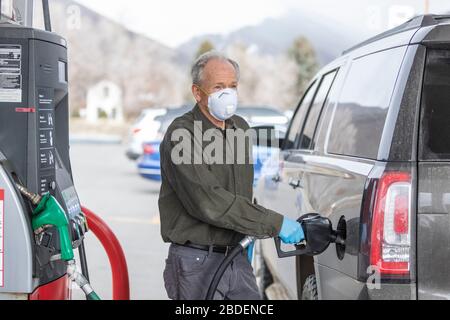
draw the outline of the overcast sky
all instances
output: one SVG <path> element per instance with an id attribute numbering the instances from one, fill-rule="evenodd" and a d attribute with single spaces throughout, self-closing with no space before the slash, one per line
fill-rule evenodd
<path id="1" fill-rule="evenodd" d="M 131 30 L 142 33 L 171 47 L 177 46 L 195 36 L 206 33 L 227 33 L 244 26 L 257 24 L 269 17 L 279 17 L 292 10 L 297 9 L 316 15 L 320 19 L 328 18 L 350 27 L 354 30 L 368 36 L 385 30 L 398 22 L 404 17 L 413 14 L 420 14 L 424 12 L 428 2 L 429 12 L 434 13 L 450 12 L 450 0 L 309 0 L 229 0 L 225 1 L 201 0 L 76 0 L 86 6 L 125 25 Z"/>

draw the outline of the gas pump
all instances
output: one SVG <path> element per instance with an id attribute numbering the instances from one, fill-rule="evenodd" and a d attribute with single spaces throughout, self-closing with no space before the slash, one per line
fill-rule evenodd
<path id="1" fill-rule="evenodd" d="M 33 29 L 33 16 L 34 0 L 0 0 L 0 23 L 0 299 L 71 299 L 71 280 L 75 281 L 92 299 L 97 297 L 90 286 L 84 244 L 85 235 L 88 230 L 87 218 L 82 209 L 73 181 L 69 150 L 69 135 L 68 72 L 67 47 L 65 39 L 51 31 L 51 25 L 48 0 L 42 0 L 45 30 Z M 73 256 L 75 248 L 79 251 L 82 272 L 78 272 Z"/>

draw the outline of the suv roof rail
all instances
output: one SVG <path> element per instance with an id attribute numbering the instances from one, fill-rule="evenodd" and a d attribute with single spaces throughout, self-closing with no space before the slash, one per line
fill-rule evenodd
<path id="1" fill-rule="evenodd" d="M 342 52 L 343 55 L 348 53 L 356 49 L 364 46 L 371 43 L 398 33 L 400 33 L 411 29 L 424 27 L 439 24 L 443 20 L 450 19 L 450 15 L 440 15 L 429 14 L 423 15 L 416 16 L 412 18 L 404 23 L 398 26 L 379 34 L 360 43 Z"/>

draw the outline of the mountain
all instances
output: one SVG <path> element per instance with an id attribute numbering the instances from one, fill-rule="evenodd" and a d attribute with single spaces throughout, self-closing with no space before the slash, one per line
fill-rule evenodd
<path id="1" fill-rule="evenodd" d="M 177 104 L 183 102 L 183 97 L 177 85 L 185 80 L 184 71 L 175 63 L 176 51 L 143 35 L 131 31 L 122 25 L 74 1 L 68 0 L 51 0 L 50 4 L 53 30 L 65 37 L 68 43 L 70 92 L 71 106 L 75 111 L 86 106 L 86 91 L 101 80 L 113 81 L 122 88 L 125 113 L 130 114 L 136 114 L 141 108 L 166 103 Z M 36 13 L 37 18 L 42 16 Z"/>
<path id="2" fill-rule="evenodd" d="M 53 30 L 66 38 L 68 42 L 70 93 L 70 105 L 74 112 L 86 106 L 87 91 L 102 80 L 108 80 L 117 84 L 122 90 L 123 95 L 124 113 L 129 116 L 136 115 L 141 109 L 154 106 L 179 105 L 192 98 L 189 92 L 189 67 L 198 48 L 202 41 L 207 39 L 213 43 L 217 49 L 224 49 L 232 44 L 245 44 L 253 49 L 249 53 L 260 53 L 256 55 L 243 52 L 238 58 L 244 73 L 241 82 L 241 98 L 249 103 L 276 104 L 289 108 L 297 98 L 298 92 L 290 90 L 290 86 L 295 86 L 294 66 L 287 67 L 289 61 L 285 61 L 283 55 L 298 36 L 306 36 L 314 47 L 320 64 L 325 64 L 340 55 L 342 51 L 360 41 L 358 33 L 347 29 L 339 23 L 303 12 L 293 11 L 280 17 L 267 19 L 257 25 L 244 27 L 226 35 L 214 34 L 201 35 L 176 48 L 170 48 L 143 35 L 131 31 L 124 26 L 72 0 L 50 0 Z M 279 102 L 271 92 L 283 92 L 283 96 L 287 97 L 285 102 Z M 282 69 L 286 72 L 273 72 Z M 273 89 L 268 92 L 267 87 Z"/>
<path id="3" fill-rule="evenodd" d="M 360 35 L 356 32 L 345 27 L 331 19 L 324 19 L 295 10 L 277 18 L 269 18 L 257 25 L 253 26 L 244 27 L 233 32 L 227 35 L 213 34 L 207 34 L 194 38 L 178 47 L 178 58 L 181 61 L 191 61 L 200 45 L 204 40 L 208 40 L 213 43 L 216 48 L 220 50 L 234 43 L 246 43 L 263 54 L 274 55 L 285 53 L 297 37 L 304 36 L 309 39 L 316 51 L 319 63 L 323 65 L 340 55 L 342 51 L 362 40 Z"/>

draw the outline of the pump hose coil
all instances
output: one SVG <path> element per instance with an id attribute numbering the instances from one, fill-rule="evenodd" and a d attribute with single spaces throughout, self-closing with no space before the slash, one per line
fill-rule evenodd
<path id="1" fill-rule="evenodd" d="M 213 278 L 211 282 L 206 296 L 206 300 L 212 300 L 216 291 L 220 281 L 227 268 L 238 254 L 239 254 L 249 246 L 254 240 L 254 238 L 250 236 L 246 236 L 243 240 L 241 240 L 237 246 L 226 256 L 215 273 Z"/>

